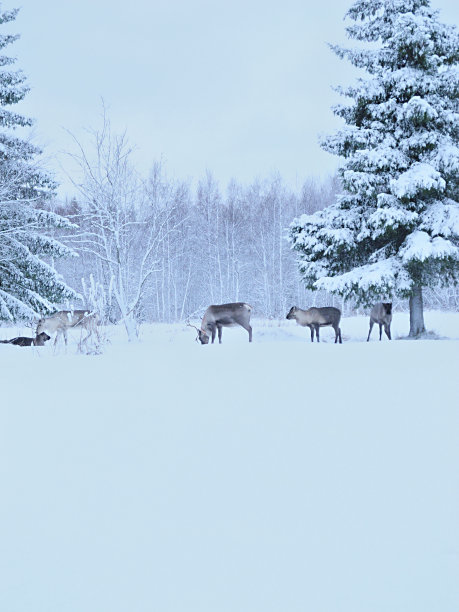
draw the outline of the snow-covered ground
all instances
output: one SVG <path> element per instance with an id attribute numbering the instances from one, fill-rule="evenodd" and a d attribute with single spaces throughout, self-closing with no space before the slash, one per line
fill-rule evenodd
<path id="1" fill-rule="evenodd" d="M 6 612 L 298 612 L 457 612 L 459 605 L 459 314 L 426 312 L 426 324 L 437 339 L 407 341 L 408 314 L 395 314 L 392 328 L 395 341 L 379 340 L 376 326 L 371 343 L 366 343 L 368 317 L 342 319 L 343 345 L 334 345 L 331 328 L 321 330 L 322 344 L 310 344 L 309 332 L 288 321 L 253 321 L 254 341 L 250 346 L 244 329 L 224 329 L 222 345 L 201 346 L 194 342 L 195 331 L 184 325 L 145 325 L 140 343 L 128 344 L 122 328 L 107 329 L 110 342 L 101 356 L 76 355 L 74 343 L 68 350 L 0 345 L 0 610 Z M 0 338 L 13 337 L 31 330 L 0 328 Z"/>

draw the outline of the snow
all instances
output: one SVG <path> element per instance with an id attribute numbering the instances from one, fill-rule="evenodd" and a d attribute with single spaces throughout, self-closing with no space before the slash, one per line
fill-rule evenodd
<path id="1" fill-rule="evenodd" d="M 414 260 L 422 262 L 429 258 L 443 258 L 452 257 L 459 260 L 459 249 L 451 242 L 441 237 L 437 237 L 431 238 L 426 232 L 417 230 L 407 237 L 399 252 L 404 263 Z"/>
<path id="2" fill-rule="evenodd" d="M 407 162 L 406 155 L 402 152 L 389 146 L 381 146 L 374 149 L 362 149 L 355 152 L 355 160 L 360 163 L 364 167 L 370 167 L 374 169 L 395 169 L 406 168 Z"/>
<path id="3" fill-rule="evenodd" d="M 442 142 L 433 160 L 436 166 L 441 168 L 448 173 L 457 172 L 459 171 L 459 147 L 451 144 L 447 141 L 446 142 Z M 448 117 L 452 124 L 459 125 L 459 113 L 453 113 Z"/>
<path id="4" fill-rule="evenodd" d="M 379 288 L 388 294 L 393 293 L 394 287 L 410 286 L 407 274 L 401 266 L 399 261 L 394 257 L 390 257 L 386 259 L 354 268 L 349 272 L 334 276 L 328 276 L 319 278 L 315 283 L 316 288 L 324 290 L 328 292 L 341 291 L 348 291 L 353 287 L 358 286 L 365 292 L 375 288 Z"/>
<path id="5" fill-rule="evenodd" d="M 395 228 L 401 225 L 403 226 L 417 222 L 418 214 L 415 212 L 400 208 L 394 207 L 386 207 L 382 208 L 378 208 L 368 216 L 367 225 L 376 231 L 372 231 L 372 238 L 374 239 L 385 232 L 388 225 Z M 378 201 L 383 203 L 383 197 L 379 197 Z M 386 194 L 381 194 L 381 196 L 388 195 Z"/>
<path id="6" fill-rule="evenodd" d="M 74 343 L 67 348 L 22 348 L 0 344 L 2 387 L 0 415 L 1 524 L 0 571 L 0 609 L 10 612 L 100 612 L 259 611 L 388 612 L 456 612 L 459 604 L 459 539 L 458 510 L 459 426 L 457 374 L 459 363 L 459 313 L 425 312 L 426 326 L 435 332 L 437 340 L 401 341 L 409 329 L 407 313 L 395 313 L 392 328 L 394 340 L 377 341 L 377 328 L 367 344 L 368 316 L 342 318 L 343 345 L 333 345 L 333 329 L 321 329 L 322 344 L 310 344 L 309 331 L 288 321 L 253 321 L 254 341 L 249 345 L 244 329 L 224 329 L 222 345 L 201 346 L 194 342 L 195 331 L 184 325 L 145 325 L 141 342 L 128 344 L 121 326 L 107 329 L 110 342 L 102 356 L 77 355 Z M 0 328 L 2 339 L 31 332 L 16 328 Z"/>
<path id="7" fill-rule="evenodd" d="M 436 202 L 432 204 L 422 216 L 422 220 L 421 229 L 429 230 L 434 235 L 442 235 L 446 237 L 457 235 L 459 235 L 459 204 L 451 200 L 446 200 L 445 203 L 441 202 Z"/>
<path id="8" fill-rule="evenodd" d="M 414 197 L 422 190 L 430 190 L 434 189 L 444 191 L 446 184 L 440 173 L 433 168 L 430 164 L 424 163 L 415 163 L 407 171 L 403 173 L 396 179 L 390 180 L 392 193 L 399 198 L 410 197 Z"/>
<path id="9" fill-rule="evenodd" d="M 424 121 L 437 119 L 439 113 L 424 99 L 418 96 L 413 96 L 408 103 L 405 103 L 402 107 L 403 110 L 402 115 L 408 119 L 420 118 Z"/>

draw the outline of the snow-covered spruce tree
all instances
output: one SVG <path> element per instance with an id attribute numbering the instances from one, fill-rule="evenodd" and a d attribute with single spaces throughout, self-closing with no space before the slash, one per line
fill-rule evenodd
<path id="1" fill-rule="evenodd" d="M 53 228 L 73 227 L 71 223 L 59 216 L 43 209 L 46 201 L 54 195 L 55 184 L 47 174 L 40 169 L 36 161 L 41 151 L 26 140 L 18 138 L 13 131 L 17 128 L 31 126 L 31 120 L 10 111 L 8 107 L 22 100 L 28 91 L 22 71 L 11 71 L 7 68 L 15 59 L 0 55 L 0 320 L 30 319 L 40 313 L 46 313 L 54 309 L 53 305 L 75 296 L 74 292 L 67 286 L 53 268 L 45 262 L 43 258 L 56 258 L 72 253 L 68 248 L 45 233 Z M 15 19 L 18 10 L 0 11 L 0 26 Z M 18 36 L 0 34 L 0 50 L 15 41 Z"/>
<path id="2" fill-rule="evenodd" d="M 428 0 L 357 0 L 345 15 L 354 22 L 346 28 L 349 37 L 364 42 L 359 49 L 332 48 L 340 57 L 349 59 L 354 66 L 364 69 L 368 74 L 346 89 L 338 89 L 342 95 L 352 99 L 351 103 L 335 106 L 334 113 L 345 120 L 344 127 L 322 141 L 323 149 L 345 158 L 340 172 L 344 191 L 331 207 L 311 215 L 303 215 L 293 222 L 290 229 L 290 240 L 298 255 L 300 272 L 308 288 L 326 290 L 366 304 L 393 296 L 408 297 L 410 302 L 410 337 L 424 333 L 422 287 L 432 285 L 457 283 L 459 275 L 459 70 L 459 37 L 456 28 L 441 24 Z"/>

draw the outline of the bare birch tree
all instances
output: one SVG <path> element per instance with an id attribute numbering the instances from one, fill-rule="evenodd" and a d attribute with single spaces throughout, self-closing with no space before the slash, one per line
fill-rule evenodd
<path id="1" fill-rule="evenodd" d="M 91 130 L 92 147 L 86 149 L 77 138 L 73 137 L 78 152 L 70 155 L 78 165 L 82 179 L 74 184 L 80 193 L 82 210 L 82 233 L 74 239 L 74 244 L 78 244 L 81 250 L 92 255 L 101 264 L 109 283 L 108 292 L 114 296 L 123 323 L 130 341 L 134 340 L 138 335 L 139 314 L 148 283 L 154 273 L 158 271 L 160 263 L 160 247 L 170 229 L 168 225 L 170 211 L 158 205 L 156 201 L 150 198 L 144 183 L 135 171 L 131 158 L 132 152 L 125 135 L 112 135 L 109 121 L 104 112 L 103 125 L 100 131 Z"/>

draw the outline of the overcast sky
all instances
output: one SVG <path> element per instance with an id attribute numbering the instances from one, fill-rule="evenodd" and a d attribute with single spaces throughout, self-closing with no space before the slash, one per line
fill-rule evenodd
<path id="1" fill-rule="evenodd" d="M 223 0 L 131 0 L 125 3 L 108 0 L 23 0 L 19 3 L 1 2 L 3 10 L 21 5 L 21 11 L 10 28 L 22 37 L 5 51 L 19 59 L 15 65 L 26 73 L 31 91 L 17 110 L 37 119 L 33 137 L 52 159 L 49 164 L 63 183 L 61 193 L 70 191 L 59 166 L 62 150 L 72 150 L 72 142 L 65 129 L 84 139 L 84 127 L 100 127 L 101 97 L 106 103 L 115 132 L 127 131 L 130 142 L 137 146 L 136 162 L 143 173 L 158 159 L 164 158 L 169 174 L 181 178 L 199 178 L 208 168 L 224 186 L 232 176 L 244 183 L 278 170 L 291 185 L 299 186 L 308 175 L 326 176 L 336 168 L 337 160 L 318 147 L 318 133 L 331 131 L 339 125 L 329 107 L 339 99 L 330 86 L 349 83 L 354 74 L 346 61 L 339 60 L 325 43 L 346 43 L 343 16 L 352 3 L 348 0 Z M 441 10 L 441 21 L 459 25 L 459 2 L 455 0 L 432 0 L 432 6 Z"/>

